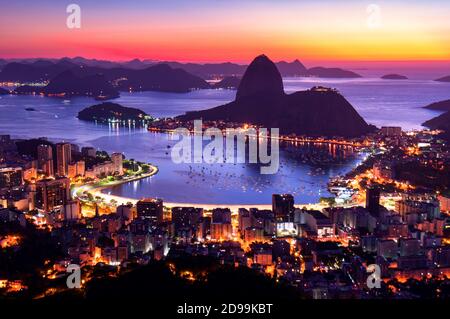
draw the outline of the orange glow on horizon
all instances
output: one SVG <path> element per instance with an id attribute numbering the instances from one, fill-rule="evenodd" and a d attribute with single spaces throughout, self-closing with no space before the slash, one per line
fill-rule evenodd
<path id="1" fill-rule="evenodd" d="M 185 8 L 158 8 L 158 2 L 153 6 L 146 4 L 125 5 L 117 7 L 91 7 L 82 4 L 82 29 L 67 29 L 64 19 L 64 6 L 46 8 L 39 17 L 30 7 L 5 16 L 0 33 L 3 40 L 0 44 L 0 57 L 46 57 L 83 56 L 87 58 L 114 60 L 147 59 L 163 61 L 198 62 L 225 62 L 247 63 L 262 52 L 275 61 L 301 59 L 311 67 L 322 61 L 390 61 L 394 60 L 409 61 L 450 61 L 450 36 L 448 18 L 450 5 L 438 9 L 422 4 L 413 4 L 381 3 L 382 19 L 379 28 L 369 28 L 368 23 L 367 4 L 350 2 L 328 3 L 279 1 L 272 3 L 250 1 L 237 4 L 233 2 L 225 4 L 221 3 L 189 5 Z M 38 17 L 39 24 L 30 25 Z M 36 10 L 41 8 L 36 4 Z"/>

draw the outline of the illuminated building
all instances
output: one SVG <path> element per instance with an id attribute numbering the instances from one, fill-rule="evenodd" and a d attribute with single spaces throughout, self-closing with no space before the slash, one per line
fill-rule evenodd
<path id="1" fill-rule="evenodd" d="M 420 201 L 405 199 L 407 200 L 400 200 L 395 203 L 395 209 L 404 219 L 407 214 L 416 213 L 425 213 L 429 219 L 440 218 L 440 211 L 439 202 L 434 200 L 424 201 Z"/>
<path id="2" fill-rule="evenodd" d="M 387 236 L 391 238 L 396 238 L 407 237 L 409 233 L 408 224 L 400 222 L 394 222 L 387 225 Z"/>
<path id="3" fill-rule="evenodd" d="M 46 175 L 50 177 L 54 176 L 53 157 L 53 151 L 51 146 L 50 145 L 46 145 L 42 144 L 44 145 L 38 145 L 37 151 L 38 163 L 39 168 L 43 170 Z"/>
<path id="4" fill-rule="evenodd" d="M 294 197 L 290 194 L 272 194 L 272 210 L 275 216 L 276 221 L 280 222 L 284 222 L 291 221 L 294 210 Z"/>
<path id="5" fill-rule="evenodd" d="M 239 208 L 238 213 L 238 226 L 240 231 L 243 232 L 246 228 L 251 227 L 251 220 L 250 213 L 247 209 L 241 208 Z"/>
<path id="6" fill-rule="evenodd" d="M 397 262 L 398 264 L 398 269 L 402 270 L 419 269 L 426 269 L 427 267 L 427 259 L 425 255 L 416 255 L 412 256 L 403 256 L 399 257 Z"/>
<path id="7" fill-rule="evenodd" d="M 165 230 L 157 229 L 150 232 L 149 240 L 150 246 L 150 251 L 154 251 L 152 252 L 158 251 L 162 253 L 162 256 L 166 256 L 168 254 L 169 250 L 169 239 L 168 234 Z"/>
<path id="8" fill-rule="evenodd" d="M 20 186 L 23 184 L 23 172 L 22 168 L 18 167 L 14 168 L 10 167 L 8 168 L 0 168 L 0 189 L 3 188 L 12 188 Z"/>
<path id="9" fill-rule="evenodd" d="M 150 234 L 147 232 L 141 232 L 137 233 L 132 233 L 131 236 L 131 252 L 134 253 L 138 252 L 147 253 L 150 249 Z"/>
<path id="10" fill-rule="evenodd" d="M 327 299 L 329 298 L 329 294 L 328 289 L 327 287 L 314 287 L 312 290 L 312 298 L 316 300 Z"/>
<path id="11" fill-rule="evenodd" d="M 17 146 L 13 140 L 11 140 L 10 135 L 0 135 L 0 163 L 4 162 L 6 159 L 8 155 L 15 154 L 17 150 Z"/>
<path id="12" fill-rule="evenodd" d="M 368 252 L 372 253 L 377 251 L 377 237 L 372 235 L 367 235 L 365 236 L 361 236 L 360 240 L 361 242 L 361 247 L 364 252 Z"/>
<path id="13" fill-rule="evenodd" d="M 71 161 L 71 144 L 69 143 L 58 143 L 57 145 L 56 143 L 57 163 L 57 174 L 60 176 L 67 176 L 68 174 L 68 166 Z"/>
<path id="14" fill-rule="evenodd" d="M 137 202 L 136 206 L 137 210 L 137 217 L 144 219 L 148 219 L 155 223 L 161 223 L 163 220 L 163 201 L 159 199 L 147 198 L 141 200 Z"/>
<path id="15" fill-rule="evenodd" d="M 391 240 L 380 240 L 378 241 L 377 250 L 377 255 L 383 257 L 387 259 L 396 259 L 398 255 L 398 245 L 395 241 Z"/>
<path id="16" fill-rule="evenodd" d="M 186 228 L 192 229 L 196 228 L 200 218 L 202 217 L 203 211 L 201 208 L 187 207 L 172 207 L 172 222 L 174 226 L 175 234 L 181 229 Z"/>
<path id="17" fill-rule="evenodd" d="M 232 237 L 232 227 L 231 223 L 216 223 L 212 222 L 210 226 L 210 232 L 211 240 L 214 241 L 230 240 Z"/>
<path id="18" fill-rule="evenodd" d="M 72 178 L 73 178 L 77 175 L 76 170 L 76 164 L 74 163 L 70 163 L 72 164 L 68 164 L 67 175 L 67 177 Z"/>
<path id="19" fill-rule="evenodd" d="M 392 167 L 389 163 L 385 162 L 375 162 L 373 166 L 373 175 L 378 178 L 391 180 L 395 178 L 394 171 Z"/>
<path id="20" fill-rule="evenodd" d="M 440 208 L 442 212 L 450 212 L 450 196 L 442 194 L 438 196 L 438 199 L 440 204 Z"/>
<path id="21" fill-rule="evenodd" d="M 253 263 L 258 264 L 262 266 L 267 266 L 272 265 L 272 247 L 268 244 L 263 244 L 255 243 L 251 245 L 251 249 L 253 254 Z"/>
<path id="22" fill-rule="evenodd" d="M 120 153 L 113 153 L 111 156 L 111 160 L 113 164 L 113 169 L 114 173 L 116 173 L 120 175 L 123 175 L 123 155 Z"/>
<path id="23" fill-rule="evenodd" d="M 54 180 L 52 179 L 41 180 L 36 183 L 36 197 L 35 204 L 36 208 L 40 209 L 46 212 L 49 212 L 56 208 L 60 208 L 67 203 L 70 199 L 70 180 L 67 178 L 59 178 Z"/>
<path id="24" fill-rule="evenodd" d="M 68 171 L 67 175 L 69 178 L 73 178 L 76 176 L 84 176 L 85 174 L 85 162 L 83 161 L 77 161 L 77 162 L 69 164 L 68 167 Z"/>
<path id="25" fill-rule="evenodd" d="M 351 229 L 355 229 L 366 228 L 371 232 L 375 229 L 377 221 L 375 217 L 370 214 L 368 210 L 362 207 L 358 206 L 359 207 L 342 208 L 338 208 L 334 211 L 342 211 L 339 215 L 338 220 L 342 225 Z"/>
<path id="26" fill-rule="evenodd" d="M 277 223 L 276 224 L 276 236 L 279 237 L 294 237 L 298 235 L 297 224 L 296 224 L 292 222 L 279 222 Z"/>
<path id="27" fill-rule="evenodd" d="M 197 229 L 197 235 L 196 233 L 197 238 L 199 241 L 203 241 L 207 236 L 210 232 L 211 222 L 211 218 L 209 217 L 204 216 L 199 219 L 199 223 Z"/>
<path id="28" fill-rule="evenodd" d="M 96 156 L 96 149 L 92 147 L 82 147 L 81 151 L 82 155 L 82 156 L 95 158 Z"/>
<path id="29" fill-rule="evenodd" d="M 225 209 L 219 208 L 215 208 L 212 212 L 212 223 L 231 223 L 231 213 L 230 209 L 226 208 Z"/>
<path id="30" fill-rule="evenodd" d="M 310 231 L 319 238 L 333 236 L 335 235 L 335 229 L 334 225 L 330 219 L 325 215 L 319 211 L 313 210 L 302 210 L 301 224 L 307 225 L 308 230 Z"/>
<path id="31" fill-rule="evenodd" d="M 397 136 L 395 137 L 401 136 L 402 132 L 402 131 L 401 127 L 392 127 L 385 126 L 381 127 L 381 134 L 384 136 L 388 137 Z"/>
<path id="32" fill-rule="evenodd" d="M 119 245 L 117 248 L 117 260 L 120 262 L 124 261 L 128 259 L 129 251 L 129 249 L 127 245 Z"/>
<path id="33" fill-rule="evenodd" d="M 273 257 L 276 258 L 280 258 L 290 256 L 291 247 L 289 243 L 285 240 L 282 240 L 278 239 L 274 241 L 273 242 L 272 249 Z"/>
<path id="34" fill-rule="evenodd" d="M 245 242 L 249 243 L 256 242 L 260 242 L 264 241 L 264 232 L 263 228 L 259 227 L 249 227 L 245 229 L 244 234 L 244 238 Z"/>
<path id="35" fill-rule="evenodd" d="M 370 187 L 366 189 L 366 209 L 372 214 L 376 216 L 378 216 L 378 215 L 380 211 L 380 189 L 377 187 Z"/>
<path id="36" fill-rule="evenodd" d="M 131 205 L 119 205 L 116 210 L 116 214 L 121 217 L 124 218 L 129 221 L 133 220 L 137 215 L 137 211 L 135 206 Z"/>
<path id="37" fill-rule="evenodd" d="M 85 161 L 77 161 L 76 164 L 77 175 L 82 176 L 86 175 L 85 174 Z"/>
<path id="38" fill-rule="evenodd" d="M 23 179 L 27 181 L 31 181 L 37 179 L 38 171 L 37 173 L 37 169 L 34 165 L 28 168 L 23 171 Z"/>
<path id="39" fill-rule="evenodd" d="M 261 210 L 253 208 L 251 208 L 250 211 L 251 222 L 251 226 L 256 227 L 261 227 L 264 229 L 264 233 L 271 236 L 275 234 L 276 230 L 276 223 L 275 221 L 273 212 L 270 210 Z"/>
<path id="40" fill-rule="evenodd" d="M 439 247 L 435 250 L 435 254 L 434 259 L 438 267 L 450 267 L 450 246 L 442 246 L 444 247 Z"/>
<path id="41" fill-rule="evenodd" d="M 420 242 L 418 239 L 410 238 L 403 238 L 401 239 L 400 240 L 400 256 L 409 256 L 418 255 L 421 253 Z"/>
<path id="42" fill-rule="evenodd" d="M 70 221 L 77 220 L 82 217 L 81 216 L 81 207 L 80 203 L 76 200 L 72 200 L 74 201 L 68 201 L 64 204 L 63 208 L 64 218 L 66 221 Z"/>

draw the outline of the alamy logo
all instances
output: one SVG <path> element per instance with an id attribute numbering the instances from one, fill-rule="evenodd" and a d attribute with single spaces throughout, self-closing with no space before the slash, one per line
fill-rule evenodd
<path id="1" fill-rule="evenodd" d="M 77 288 L 81 288 L 81 269 L 79 265 L 75 264 L 71 264 L 67 266 L 66 272 L 71 274 L 67 277 L 66 284 L 69 289 Z"/>
<path id="2" fill-rule="evenodd" d="M 366 11 L 368 14 L 367 21 L 367 25 L 369 29 L 375 29 L 380 28 L 382 24 L 381 9 L 379 5 L 375 4 L 370 4 L 369 6 L 368 4 Z"/>
<path id="3" fill-rule="evenodd" d="M 77 4 L 69 4 L 66 9 L 66 13 L 70 14 L 67 18 L 66 23 L 67 28 L 72 29 L 80 29 L 81 27 L 81 9 L 79 5 Z"/>
<path id="4" fill-rule="evenodd" d="M 244 129 L 240 128 L 227 128 L 224 133 L 220 128 L 208 128 L 203 132 L 202 120 L 195 120 L 192 135 L 189 129 L 181 127 L 176 129 L 173 134 L 169 135 L 170 140 L 179 140 L 172 149 L 171 153 L 171 157 L 174 163 L 205 163 L 209 164 L 220 163 L 230 164 L 245 163 L 247 159 L 246 150 L 248 144 L 248 163 L 261 164 L 260 170 L 261 174 L 275 174 L 279 168 L 279 128 L 272 128 L 269 133 L 266 128 L 260 128 L 257 130 L 253 128 Z M 204 141 L 209 141 L 204 147 L 203 143 Z"/>
<path id="5" fill-rule="evenodd" d="M 369 264 L 367 268 L 367 273 L 371 273 L 368 277 L 366 282 L 369 289 L 377 288 L 377 289 L 381 288 L 381 269 L 379 265 L 375 264 Z"/>

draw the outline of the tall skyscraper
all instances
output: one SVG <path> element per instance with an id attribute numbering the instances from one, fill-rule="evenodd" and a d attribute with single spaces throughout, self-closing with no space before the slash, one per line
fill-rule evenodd
<path id="1" fill-rule="evenodd" d="M 203 211 L 201 208 L 187 207 L 172 207 L 172 222 L 174 225 L 175 231 L 182 228 L 191 228 L 197 225 L 199 221 L 202 216 Z"/>
<path id="2" fill-rule="evenodd" d="M 53 155 L 52 148 L 50 145 L 46 145 L 42 144 L 43 145 L 38 145 L 37 149 L 38 163 L 40 165 L 41 165 L 46 161 L 53 158 Z"/>
<path id="3" fill-rule="evenodd" d="M 76 167 L 77 175 L 84 176 L 85 174 L 85 161 L 77 161 L 76 163 Z"/>
<path id="4" fill-rule="evenodd" d="M 137 214 L 139 218 L 149 219 L 156 223 L 162 222 L 163 220 L 163 202 L 159 199 L 148 198 L 138 201 L 136 205 L 137 209 Z"/>
<path id="5" fill-rule="evenodd" d="M 212 212 L 212 222 L 215 223 L 231 223 L 231 212 L 229 208 L 214 208 Z"/>
<path id="6" fill-rule="evenodd" d="M 113 153 L 111 156 L 111 160 L 113 164 L 113 170 L 120 175 L 124 174 L 123 173 L 123 157 L 121 153 Z"/>
<path id="7" fill-rule="evenodd" d="M 291 221 L 294 208 L 294 197 L 290 194 L 272 194 L 272 210 L 275 216 L 276 222 L 286 222 Z"/>
<path id="8" fill-rule="evenodd" d="M 38 163 L 38 167 L 44 171 L 47 176 L 54 176 L 53 151 L 51 146 L 49 145 L 44 145 L 44 144 L 38 146 L 37 151 Z"/>
<path id="9" fill-rule="evenodd" d="M 21 186 L 23 183 L 23 172 L 22 168 L 18 167 L 15 168 L 9 167 L 5 168 L 0 168 L 0 189 L 3 188 L 11 188 Z"/>
<path id="10" fill-rule="evenodd" d="M 57 145 L 56 143 L 57 161 L 57 174 L 60 176 L 67 176 L 68 172 L 68 166 L 71 161 L 71 144 L 69 143 L 58 143 Z"/>
<path id="11" fill-rule="evenodd" d="M 51 179 L 41 180 L 36 183 L 36 199 L 35 203 L 36 207 L 46 212 L 49 212 L 56 208 L 63 207 L 70 199 L 70 180 L 67 178 L 59 178 L 55 179 Z"/>
<path id="12" fill-rule="evenodd" d="M 380 208 L 380 189 L 377 187 L 368 187 L 366 190 L 366 209 L 371 213 L 375 215 L 379 214 Z"/>

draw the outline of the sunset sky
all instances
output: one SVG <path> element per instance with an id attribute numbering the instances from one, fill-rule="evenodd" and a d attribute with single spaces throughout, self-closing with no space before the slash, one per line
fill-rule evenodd
<path id="1" fill-rule="evenodd" d="M 307 62 L 331 61 L 450 60 L 450 1 L 429 0 L 425 1 L 356 1 L 244 0 L 168 0 L 89 1 L 81 0 L 30 1 L 18 0 L 10 1 L 0 0 L 0 57 L 5 58 L 82 56 L 92 58 L 116 60 L 143 59 L 190 61 L 224 61 L 247 62 L 259 53 L 265 53 L 275 60 L 291 60 L 297 58 Z M 81 6 L 81 29 L 69 29 L 66 25 L 66 5 L 75 3 Z M 380 18 L 373 21 L 369 4 L 376 4 L 380 9 Z"/>

